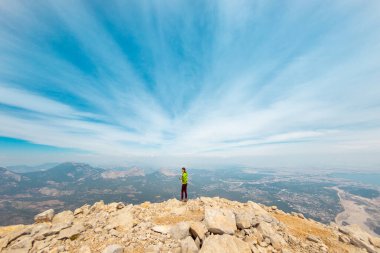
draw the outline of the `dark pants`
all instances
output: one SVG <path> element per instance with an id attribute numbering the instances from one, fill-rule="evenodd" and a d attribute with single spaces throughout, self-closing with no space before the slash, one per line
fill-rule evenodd
<path id="1" fill-rule="evenodd" d="M 182 184 L 181 195 L 181 199 L 182 201 L 184 196 L 182 195 L 185 195 L 185 199 L 187 199 L 187 184 Z"/>

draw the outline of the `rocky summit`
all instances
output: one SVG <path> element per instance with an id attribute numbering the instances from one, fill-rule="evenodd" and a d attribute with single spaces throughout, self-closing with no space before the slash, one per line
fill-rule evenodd
<path id="1" fill-rule="evenodd" d="M 118 203 L 106 204 L 100 201 L 92 205 L 85 205 L 75 210 L 55 213 L 53 209 L 48 210 L 35 216 L 35 223 L 30 225 L 20 225 L 0 227 L 0 252 L 44 252 L 48 253 L 65 252 L 79 252 L 88 253 L 92 252 L 111 253 L 133 252 L 212 253 L 259 253 L 322 252 L 366 252 L 373 253 L 380 252 L 380 238 L 371 235 L 354 225 L 340 227 L 335 224 L 326 225 L 306 218 L 301 214 L 297 213 L 288 214 L 280 210 L 275 206 L 269 207 L 252 202 L 242 203 L 221 198 L 201 197 L 184 203 L 175 199 L 171 199 L 161 203 L 153 203 L 147 202 L 137 205 Z"/>

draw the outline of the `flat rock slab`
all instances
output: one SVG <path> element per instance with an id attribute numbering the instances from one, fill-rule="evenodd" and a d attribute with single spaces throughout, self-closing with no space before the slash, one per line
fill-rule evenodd
<path id="1" fill-rule="evenodd" d="M 224 234 L 222 235 L 212 235 L 206 238 L 199 253 L 251 253 L 251 249 L 249 244 L 236 237 L 230 235 Z"/>
<path id="2" fill-rule="evenodd" d="M 232 210 L 226 209 L 219 209 L 207 207 L 205 209 L 205 222 L 209 232 L 216 234 L 234 234 L 235 230 L 237 230 L 236 224 L 235 215 Z"/>
<path id="3" fill-rule="evenodd" d="M 157 225 L 155 226 L 154 226 L 150 229 L 153 230 L 155 232 L 163 234 L 169 234 L 170 230 L 171 230 L 171 226 L 169 225 Z"/>

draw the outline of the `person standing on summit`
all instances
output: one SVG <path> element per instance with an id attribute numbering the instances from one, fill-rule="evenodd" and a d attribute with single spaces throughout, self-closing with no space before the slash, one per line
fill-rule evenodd
<path id="1" fill-rule="evenodd" d="M 182 170 L 182 177 L 180 177 L 181 183 L 182 181 L 181 197 L 181 201 L 187 202 L 188 197 L 187 194 L 187 188 L 188 178 L 188 174 L 185 167 L 183 167 Z"/>

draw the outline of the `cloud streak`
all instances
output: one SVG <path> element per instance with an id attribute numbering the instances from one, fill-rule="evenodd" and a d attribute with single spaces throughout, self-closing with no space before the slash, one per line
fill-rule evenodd
<path id="1" fill-rule="evenodd" d="M 117 157 L 191 157 L 191 161 L 201 161 L 204 156 L 217 160 L 221 157 L 231 157 L 237 163 L 242 160 L 255 164 L 255 156 L 298 155 L 301 162 L 307 162 L 305 156 L 314 154 L 329 163 L 328 154 L 335 153 L 340 155 L 355 154 L 354 163 L 366 163 L 369 154 L 379 152 L 380 124 L 380 41 L 379 22 L 380 4 L 376 1 L 350 1 L 330 3 L 290 1 L 283 3 L 256 1 L 196 1 L 191 3 L 170 1 L 158 4 L 147 1 L 110 1 L 106 3 L 99 1 L 37 1 L 32 3 L 3 1 L 0 5 L 0 136 L 66 149 L 76 149 L 111 160 Z M 372 155 L 368 164 L 380 165 L 378 158 Z M 3 161 L 12 163 L 14 158 L 1 157 Z"/>

